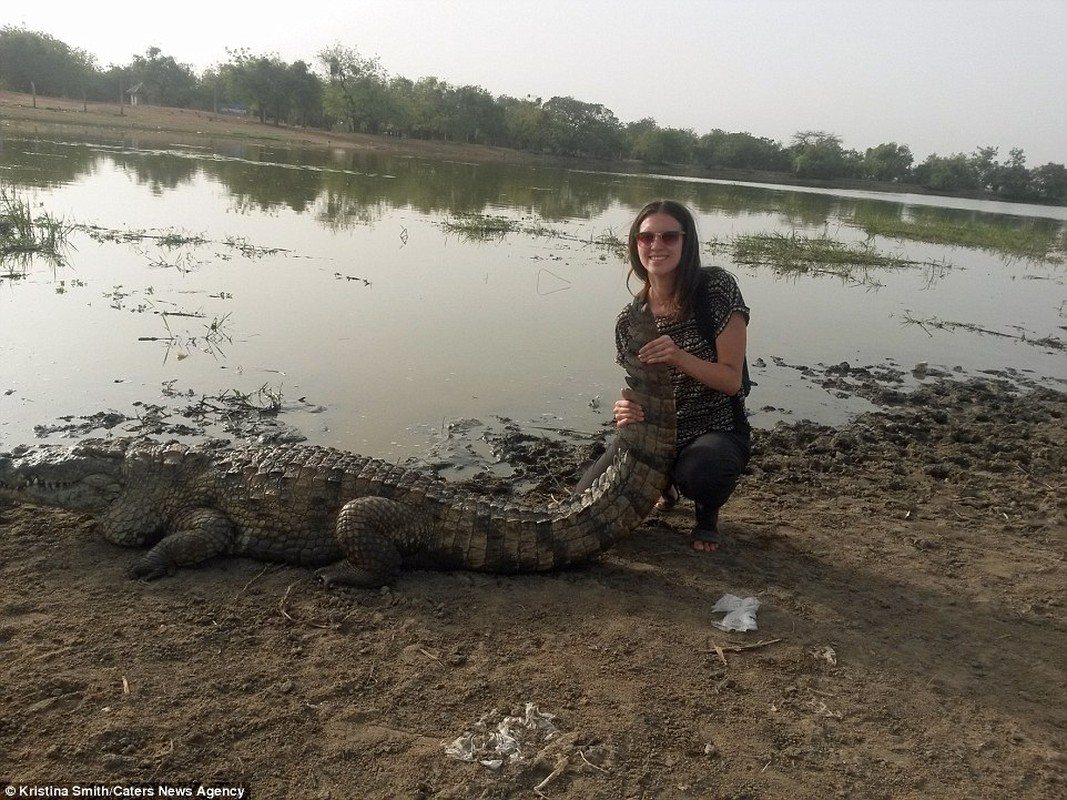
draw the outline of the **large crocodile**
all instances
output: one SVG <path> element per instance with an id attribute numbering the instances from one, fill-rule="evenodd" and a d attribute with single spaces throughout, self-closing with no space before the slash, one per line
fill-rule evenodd
<path id="1" fill-rule="evenodd" d="M 482 499 L 424 472 L 330 448 L 303 446 L 213 446 L 120 439 L 85 441 L 71 448 L 52 445 L 23 446 L 0 456 L 0 487 L 40 502 L 99 512 L 98 527 L 105 540 L 124 546 L 152 546 L 130 571 L 136 577 L 152 579 L 223 553 L 315 567 L 322 582 L 374 587 L 394 581 L 402 566 L 507 573 L 553 570 L 589 560 L 640 525 L 665 487 L 675 447 L 675 410 L 668 368 L 643 365 L 636 355 L 642 345 L 658 335 L 650 313 L 634 305 L 628 314 L 629 346 L 622 358 L 628 384 L 645 411 L 644 422 L 623 427 L 616 460 L 590 488 L 550 508 Z"/>

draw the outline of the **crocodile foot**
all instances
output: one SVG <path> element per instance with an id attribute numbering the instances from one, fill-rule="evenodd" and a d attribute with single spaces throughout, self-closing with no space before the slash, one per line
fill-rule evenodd
<path id="1" fill-rule="evenodd" d="M 315 573 L 316 580 L 322 584 L 327 590 L 335 585 L 369 589 L 380 588 L 388 583 L 382 576 L 360 567 L 356 567 L 347 560 L 343 560 L 329 566 L 318 569 Z"/>
<path id="2" fill-rule="evenodd" d="M 127 570 L 127 574 L 131 579 L 148 581 L 158 579 L 173 574 L 175 568 L 158 560 L 146 556 L 138 561 Z"/>

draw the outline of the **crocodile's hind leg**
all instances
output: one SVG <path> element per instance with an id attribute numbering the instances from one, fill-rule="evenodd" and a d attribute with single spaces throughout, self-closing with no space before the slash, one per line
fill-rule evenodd
<path id="1" fill-rule="evenodd" d="M 151 580 L 173 572 L 176 568 L 195 564 L 230 550 L 233 540 L 234 527 L 230 520 L 216 509 L 196 508 L 179 515 L 173 523 L 174 532 L 164 537 L 130 569 L 131 576 Z"/>
<path id="2" fill-rule="evenodd" d="M 317 578 L 327 587 L 338 584 L 369 588 L 376 588 L 393 582 L 399 575 L 404 553 L 409 553 L 416 548 L 420 530 L 420 515 L 408 505 L 382 497 L 362 497 L 348 502 L 341 508 L 336 523 L 335 538 L 346 559 L 316 572 Z"/>

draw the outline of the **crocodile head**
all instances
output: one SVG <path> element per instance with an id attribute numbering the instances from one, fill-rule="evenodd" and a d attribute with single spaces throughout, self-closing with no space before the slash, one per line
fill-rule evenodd
<path id="1" fill-rule="evenodd" d="M 90 439 L 73 446 L 43 444 L 37 445 L 21 445 L 8 452 L 0 452 L 0 492 L 36 502 L 79 510 L 96 511 L 108 506 L 120 493 L 122 486 L 122 468 L 126 452 L 132 440 L 126 439 L 105 440 Z"/>

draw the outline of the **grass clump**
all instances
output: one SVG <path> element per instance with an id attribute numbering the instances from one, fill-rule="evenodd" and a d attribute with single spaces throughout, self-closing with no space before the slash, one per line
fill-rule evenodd
<path id="1" fill-rule="evenodd" d="M 503 216 L 470 213 L 461 214 L 446 220 L 441 223 L 445 231 L 456 234 L 462 238 L 473 241 L 483 241 L 491 239 L 502 238 L 509 233 L 518 232 L 521 228 L 520 222 Z"/>
<path id="2" fill-rule="evenodd" d="M 794 232 L 787 234 L 778 233 L 741 235 L 735 238 L 730 246 L 731 257 L 737 263 L 755 266 L 770 266 L 780 273 L 799 274 L 829 274 L 844 278 L 870 282 L 865 272 L 857 279 L 856 270 L 881 269 L 899 269 L 930 264 L 880 252 L 868 243 L 848 244 L 825 236 L 809 237 Z"/>
<path id="3" fill-rule="evenodd" d="M 584 237 L 538 221 L 526 221 L 495 215 L 469 213 L 454 216 L 439 223 L 446 232 L 456 234 L 469 241 L 487 241 L 491 239 L 502 239 L 509 234 L 516 233 L 536 238 L 551 238 L 576 243 L 603 251 L 623 260 L 627 259 L 627 240 L 610 228 L 598 234 L 592 233 Z M 600 259 L 604 260 L 607 256 L 602 255 Z"/>
<path id="4" fill-rule="evenodd" d="M 912 240 L 977 249 L 1029 260 L 1062 262 L 1067 254 L 1067 231 L 1062 226 L 1057 230 L 1046 225 L 1022 224 L 993 224 L 971 220 L 956 220 L 941 218 L 921 218 L 908 219 L 884 216 L 863 216 L 854 218 L 849 224 L 862 230 L 869 236 Z"/>
<path id="5" fill-rule="evenodd" d="M 609 228 L 605 231 L 597 235 L 590 234 L 589 239 L 582 242 L 604 251 L 625 262 L 628 258 L 628 243 L 626 237 L 616 233 L 614 230 Z"/>
<path id="6" fill-rule="evenodd" d="M 14 258 L 27 260 L 35 256 L 45 257 L 58 265 L 64 265 L 64 255 L 69 246 L 67 236 L 76 227 L 45 212 L 35 216 L 30 204 L 0 188 L 0 262 Z"/>

